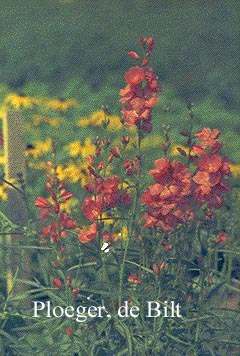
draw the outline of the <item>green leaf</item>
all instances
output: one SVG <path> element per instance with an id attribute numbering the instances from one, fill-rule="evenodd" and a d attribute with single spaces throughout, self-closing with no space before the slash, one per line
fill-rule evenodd
<path id="1" fill-rule="evenodd" d="M 133 355 L 132 338 L 131 333 L 129 329 L 124 323 L 119 320 L 117 320 L 114 325 L 115 325 L 116 330 L 126 339 L 127 343 L 128 356 L 132 356 Z"/>

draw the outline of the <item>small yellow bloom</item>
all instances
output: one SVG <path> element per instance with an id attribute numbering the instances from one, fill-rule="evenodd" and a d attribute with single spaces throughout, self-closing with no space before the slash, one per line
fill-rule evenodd
<path id="1" fill-rule="evenodd" d="M 127 226 L 123 226 L 120 233 L 118 234 L 118 238 L 125 240 L 128 238 L 128 231 Z"/>
<path id="2" fill-rule="evenodd" d="M 0 165 L 4 165 L 5 163 L 5 159 L 3 155 L 0 155 Z"/>
<path id="3" fill-rule="evenodd" d="M 102 216 L 101 216 L 103 220 L 105 225 L 113 225 L 114 223 L 114 219 L 112 219 L 111 215 L 108 214 L 104 212 L 103 214 L 102 212 Z"/>
<path id="4" fill-rule="evenodd" d="M 236 176 L 240 176 L 240 165 L 238 164 L 230 164 L 230 170 L 233 176 L 238 177 Z"/>
<path id="5" fill-rule="evenodd" d="M 171 153 L 170 151 L 171 156 L 179 156 L 181 155 L 178 149 L 179 148 L 184 151 L 188 156 L 189 152 L 189 148 L 185 146 L 181 145 L 175 145 L 171 147 Z"/>

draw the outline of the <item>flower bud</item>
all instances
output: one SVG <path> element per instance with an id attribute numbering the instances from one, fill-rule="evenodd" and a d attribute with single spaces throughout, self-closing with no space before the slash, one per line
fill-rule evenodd
<path id="1" fill-rule="evenodd" d="M 53 286 L 57 288 L 61 288 L 62 287 L 62 283 L 59 278 L 53 278 L 52 282 Z"/>
<path id="2" fill-rule="evenodd" d="M 66 327 L 66 332 L 67 336 L 71 337 L 73 333 L 72 334 L 72 329 L 70 327 Z"/>
<path id="3" fill-rule="evenodd" d="M 138 58 L 139 60 L 139 55 L 135 52 L 133 51 L 129 51 L 131 52 L 128 52 L 129 57 L 137 60 Z"/>

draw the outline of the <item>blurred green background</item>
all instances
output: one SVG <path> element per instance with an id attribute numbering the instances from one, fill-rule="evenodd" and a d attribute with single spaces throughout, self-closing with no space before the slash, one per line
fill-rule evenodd
<path id="1" fill-rule="evenodd" d="M 109 102 L 114 113 L 119 113 L 120 109 L 118 91 L 124 85 L 123 72 L 136 63 L 127 56 L 128 50 L 139 50 L 138 40 L 139 36 L 153 36 L 155 40 L 155 49 L 152 60 L 152 64 L 161 81 L 163 88 L 162 100 L 155 112 L 157 117 L 163 113 L 159 108 L 166 104 L 170 106 L 171 110 L 167 120 L 172 124 L 174 131 L 178 130 L 186 113 L 187 104 L 194 102 L 196 130 L 206 125 L 222 129 L 226 144 L 226 152 L 232 154 L 231 158 L 237 163 L 240 157 L 240 122 L 237 113 L 239 106 L 239 48 L 238 44 L 240 4 L 237 0 L 216 0 L 164 1 L 140 0 L 136 1 L 122 0 L 47 0 L 7 0 L 0 2 L 0 83 L 7 84 L 11 91 L 32 95 L 53 96 L 79 99 L 80 109 L 72 116 L 73 120 L 81 115 L 87 115 L 99 109 L 104 102 Z"/>
<path id="2" fill-rule="evenodd" d="M 0 3 L 0 81 L 7 83 L 14 89 L 18 89 L 31 80 L 46 83 L 50 86 L 51 93 L 58 94 L 70 79 L 80 76 L 90 84 L 93 90 L 99 90 L 106 86 L 119 85 L 119 80 L 129 64 L 126 52 L 137 47 L 136 42 L 139 36 L 154 36 L 156 43 L 153 64 L 162 81 L 166 81 L 175 87 L 179 95 L 191 100 L 212 96 L 223 103 L 228 110 L 238 109 L 237 77 L 239 73 L 238 59 L 239 51 L 238 43 L 239 29 L 239 1 L 232 0 L 168 1 L 139 0 L 135 1 L 123 0 L 93 0 L 89 1 L 79 0 L 29 0 L 7 0 Z"/>

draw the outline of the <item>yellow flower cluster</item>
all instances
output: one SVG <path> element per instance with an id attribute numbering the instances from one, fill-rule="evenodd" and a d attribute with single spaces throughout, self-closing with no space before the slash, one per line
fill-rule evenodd
<path id="1" fill-rule="evenodd" d="M 46 123 L 53 127 L 57 127 L 62 123 L 63 119 L 64 118 L 59 117 L 57 118 L 53 118 L 40 115 L 35 115 L 33 116 L 34 120 L 33 122 L 34 126 L 38 126 L 42 123 Z"/>
<path id="2" fill-rule="evenodd" d="M 51 152 L 53 148 L 52 147 L 52 142 L 51 138 L 46 138 L 46 139 L 42 141 L 42 140 L 35 141 L 33 144 L 33 148 L 28 149 L 26 152 L 26 156 L 33 156 L 35 159 L 41 156 Z"/>
<path id="3" fill-rule="evenodd" d="M 48 109 L 51 109 L 59 111 L 65 111 L 72 107 L 78 106 L 76 100 L 70 99 L 49 99 L 27 96 L 23 94 L 12 93 L 7 95 L 4 101 L 4 105 L 9 105 L 15 109 L 19 109 L 23 108 L 27 109 L 31 109 L 36 105 L 40 105 Z"/>
<path id="4" fill-rule="evenodd" d="M 18 109 L 23 108 L 29 109 L 33 108 L 34 105 L 42 103 L 41 102 L 39 98 L 31 97 L 29 97 L 23 94 L 19 94 L 14 93 L 7 95 L 7 96 L 4 101 L 5 104 L 9 105 L 18 110 Z"/>
<path id="5" fill-rule="evenodd" d="M 72 198 L 68 200 L 63 203 L 64 204 L 63 209 L 65 211 L 69 214 L 76 212 L 76 214 L 79 210 L 79 200 L 76 198 L 72 197 Z"/>
<path id="6" fill-rule="evenodd" d="M 79 180 L 82 187 L 83 186 L 88 183 L 88 168 L 87 170 L 88 164 L 86 163 L 81 163 L 77 164 L 71 161 L 69 161 L 66 166 L 60 165 L 58 165 L 57 170 L 58 176 L 61 181 L 63 181 L 71 183 L 77 183 Z"/>
<path id="7" fill-rule="evenodd" d="M 122 128 L 122 124 L 120 119 L 119 116 L 113 115 L 107 115 L 103 110 L 99 110 L 95 112 L 89 117 L 82 117 L 77 120 L 77 126 L 82 127 L 95 126 L 93 127 L 103 126 L 104 122 L 108 122 L 107 130 L 112 131 L 116 131 L 121 129 Z"/>
<path id="8" fill-rule="evenodd" d="M 76 100 L 70 99 L 52 99 L 50 100 L 44 102 L 46 103 L 44 103 L 46 107 L 47 108 L 59 111 L 65 111 L 72 107 L 78 106 Z"/>
<path id="9" fill-rule="evenodd" d="M 82 158 L 86 158 L 90 155 L 94 155 L 95 153 L 95 146 L 92 142 L 91 138 L 87 137 L 83 143 L 79 140 L 74 141 L 64 147 L 68 152 L 70 156 L 70 157 L 74 157 L 81 156 Z"/>

